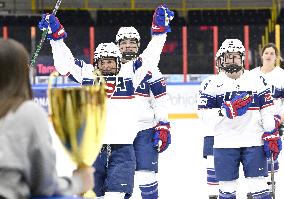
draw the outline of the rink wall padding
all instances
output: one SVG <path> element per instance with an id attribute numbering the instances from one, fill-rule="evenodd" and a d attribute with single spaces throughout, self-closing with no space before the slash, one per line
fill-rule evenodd
<path id="1" fill-rule="evenodd" d="M 172 119 L 196 119 L 198 118 L 197 113 L 197 100 L 200 83 L 198 82 L 196 83 L 168 83 L 167 86 L 167 93 L 169 97 L 169 118 Z"/>

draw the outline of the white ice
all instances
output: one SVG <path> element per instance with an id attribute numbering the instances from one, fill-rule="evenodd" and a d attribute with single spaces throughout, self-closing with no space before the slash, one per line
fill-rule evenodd
<path id="1" fill-rule="evenodd" d="M 199 131 L 201 125 L 199 119 L 179 119 L 177 120 L 172 120 L 171 125 L 172 143 L 168 149 L 160 155 L 159 164 L 159 171 L 158 175 L 159 185 L 159 194 L 161 199 L 176 199 L 180 198 L 185 199 L 207 199 L 207 189 L 206 178 L 205 161 L 202 157 L 203 137 L 203 132 Z M 60 145 L 58 140 L 54 138 L 57 155 L 58 162 L 57 167 L 59 175 L 70 175 L 74 166 Z M 284 160 L 283 154 L 280 154 L 279 160 L 280 164 L 280 168 L 278 173 L 276 173 L 276 198 L 280 199 L 284 198 L 284 166 L 283 168 Z M 239 181 L 239 188 L 237 194 L 237 199 L 246 199 L 247 190 L 244 178 L 241 174 Z M 140 193 L 136 184 L 132 199 L 140 199 Z M 240 168 L 240 174 L 243 172 Z"/>

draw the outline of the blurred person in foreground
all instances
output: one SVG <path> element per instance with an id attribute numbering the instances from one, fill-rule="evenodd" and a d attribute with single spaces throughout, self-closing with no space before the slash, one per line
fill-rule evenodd
<path id="1" fill-rule="evenodd" d="M 0 39 L 0 66 L 1 70 L 0 77 L 0 199 L 25 199 L 34 196 L 74 195 L 78 195 L 92 189 L 94 184 L 93 177 L 94 170 L 90 168 L 79 169 L 74 172 L 72 178 L 62 177 L 58 177 L 55 166 L 55 152 L 52 147 L 51 142 L 51 138 L 48 125 L 48 118 L 43 109 L 32 100 L 32 94 L 29 79 L 29 57 L 27 51 L 21 44 L 14 40 L 10 39 L 6 40 Z"/>

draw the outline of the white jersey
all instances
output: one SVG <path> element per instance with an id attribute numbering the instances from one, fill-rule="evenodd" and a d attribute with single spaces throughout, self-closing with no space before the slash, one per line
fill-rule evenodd
<path id="1" fill-rule="evenodd" d="M 277 89 L 284 90 L 284 70 L 281 68 L 277 66 L 271 71 L 267 73 L 263 73 L 260 69 L 260 67 L 257 67 L 251 70 L 251 72 L 264 77 L 268 84 L 271 85 L 272 89 L 272 93 L 277 95 L 275 92 Z M 277 98 L 277 99 L 274 98 L 275 109 L 275 114 L 282 115 L 284 115 L 284 99 Z"/>
<path id="2" fill-rule="evenodd" d="M 137 99 L 138 103 L 138 125 L 139 131 L 147 129 L 152 128 L 160 121 L 167 122 L 168 118 L 168 97 L 166 93 L 166 84 L 165 80 L 163 76 L 157 67 L 154 67 L 149 70 L 147 74 L 141 82 L 136 89 L 134 94 Z M 121 67 L 129 67 L 128 62 Z"/>
<path id="3" fill-rule="evenodd" d="M 150 61 L 150 57 L 142 57 L 142 63 L 137 65 L 135 60 L 131 61 L 132 67 L 123 67 L 117 76 L 110 76 L 106 78 L 107 94 L 107 99 L 106 128 L 103 143 L 106 144 L 132 144 L 138 131 L 138 111 L 139 107 L 137 98 L 135 98 L 134 92 L 149 70 L 151 66 L 149 63 Z M 82 61 L 74 58 L 70 50 L 62 40 L 55 41 L 51 40 L 52 51 L 53 53 L 54 64 L 58 72 L 63 75 L 67 75 L 76 82 L 81 83 L 82 85 L 94 83 L 93 66 Z M 166 34 L 153 36 L 152 39 L 145 50 L 145 54 L 159 54 L 156 52 L 160 50 L 159 57 L 166 39 Z"/>
<path id="4" fill-rule="evenodd" d="M 204 79 L 200 85 L 199 90 L 199 99 L 201 96 L 207 88 L 208 86 L 208 84 L 212 83 L 210 82 L 215 80 L 213 79 L 217 76 L 215 75 L 211 75 Z M 214 136 L 215 132 L 214 134 L 214 129 L 209 126 L 205 125 L 203 125 L 202 124 L 201 129 L 198 130 L 201 131 L 205 138 L 206 135 L 207 136 Z M 199 114 L 202 113 L 198 111 L 197 113 L 198 113 L 199 118 L 202 118 L 202 115 Z"/>
<path id="5" fill-rule="evenodd" d="M 168 97 L 166 93 L 166 83 L 164 78 L 158 67 L 163 46 L 166 39 L 165 35 L 163 40 L 161 39 L 158 43 L 150 42 L 147 47 L 139 57 L 144 65 L 144 70 L 141 70 L 139 74 L 135 72 L 138 81 L 133 80 L 135 85 L 135 81 L 137 86 L 134 94 L 137 99 L 138 103 L 138 127 L 139 131 L 147 129 L 152 128 L 160 121 L 166 122 L 168 119 Z M 133 67 L 133 60 L 121 65 L 121 71 L 128 70 Z"/>
<path id="6" fill-rule="evenodd" d="M 258 146 L 264 145 L 263 144 L 261 137 L 264 132 L 271 131 L 275 128 L 275 123 L 273 115 L 274 105 L 270 89 L 264 79 L 264 78 L 245 71 L 241 77 L 235 80 L 228 77 L 226 74 L 222 73 L 216 76 L 213 81 L 209 82 L 207 87 L 200 96 L 198 102 L 198 106 L 201 118 L 205 124 L 214 128 L 215 135 L 214 136 L 214 148 L 234 148 Z M 237 95 L 242 93 L 245 92 L 253 96 L 253 100 L 248 110 L 244 115 L 231 119 L 225 116 L 219 116 L 219 111 L 224 101 L 229 101 Z"/>

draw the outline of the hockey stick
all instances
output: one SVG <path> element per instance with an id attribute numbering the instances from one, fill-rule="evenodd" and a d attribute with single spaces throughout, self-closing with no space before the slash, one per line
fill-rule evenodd
<path id="1" fill-rule="evenodd" d="M 271 155 L 271 181 L 272 185 L 271 183 L 272 187 L 272 199 L 275 199 L 275 184 L 274 173 L 275 175 L 274 165 L 273 152 Z"/>
<path id="2" fill-rule="evenodd" d="M 48 32 L 48 29 L 47 29 L 43 31 L 40 42 L 39 43 L 36 48 L 35 52 L 33 53 L 32 58 L 30 62 L 30 68 L 34 67 L 35 61 L 39 54 L 39 50 L 40 51 L 45 40 L 46 36 Z M 57 10 L 58 10 L 60 5 L 62 1 L 63 0 L 57 0 L 55 7 L 53 10 L 52 14 L 55 15 L 56 15 Z"/>

